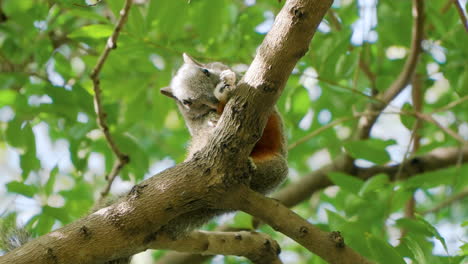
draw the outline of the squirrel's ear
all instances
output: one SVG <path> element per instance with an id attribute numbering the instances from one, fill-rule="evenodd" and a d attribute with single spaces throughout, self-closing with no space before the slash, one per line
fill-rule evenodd
<path id="1" fill-rule="evenodd" d="M 172 90 L 170 86 L 166 86 L 168 87 L 164 87 L 160 89 L 160 92 L 164 95 L 168 96 L 168 97 L 176 99 L 176 98 L 173 94 Z"/>
<path id="2" fill-rule="evenodd" d="M 195 59 L 190 56 L 186 53 L 183 53 L 183 59 L 186 64 L 193 64 L 198 66 L 203 67 L 203 65 L 195 60 Z"/>

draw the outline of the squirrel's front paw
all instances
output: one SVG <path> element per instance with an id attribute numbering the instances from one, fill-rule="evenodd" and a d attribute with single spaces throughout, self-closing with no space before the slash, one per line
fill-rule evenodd
<path id="1" fill-rule="evenodd" d="M 229 97 L 230 92 L 235 88 L 236 82 L 236 77 L 235 73 L 231 70 L 225 70 L 221 72 L 220 77 L 220 82 L 216 87 L 214 93 L 215 97 L 221 102 L 226 102 Z"/>
<path id="2" fill-rule="evenodd" d="M 221 72 L 220 77 L 221 81 L 225 83 L 226 85 L 234 87 L 233 86 L 235 85 L 236 81 L 236 73 L 231 70 L 225 70 Z"/>

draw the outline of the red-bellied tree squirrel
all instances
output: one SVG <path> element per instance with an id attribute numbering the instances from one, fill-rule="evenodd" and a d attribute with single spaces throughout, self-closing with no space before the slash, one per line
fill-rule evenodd
<path id="1" fill-rule="evenodd" d="M 162 94 L 174 98 L 192 137 L 188 152 L 187 160 L 191 158 L 196 152 L 206 145 L 207 141 L 224 109 L 232 91 L 236 88 L 237 75 L 227 66 L 218 62 L 203 64 L 184 53 L 183 55 L 184 63 L 173 78 L 169 86 L 161 89 Z M 250 187 L 254 190 L 264 194 L 269 192 L 279 185 L 285 178 L 288 170 L 286 161 L 287 149 L 282 120 L 276 108 L 271 113 L 261 137 L 252 150 L 250 157 L 254 164 L 255 172 L 251 179 Z"/>

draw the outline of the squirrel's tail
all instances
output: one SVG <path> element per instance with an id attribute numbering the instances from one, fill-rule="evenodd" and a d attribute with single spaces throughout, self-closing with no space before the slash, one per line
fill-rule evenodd
<path id="1" fill-rule="evenodd" d="M 0 249 L 6 252 L 12 251 L 16 248 L 21 246 L 31 240 L 31 234 L 23 228 L 17 226 L 16 221 L 16 216 L 8 216 L 4 219 L 0 219 Z"/>

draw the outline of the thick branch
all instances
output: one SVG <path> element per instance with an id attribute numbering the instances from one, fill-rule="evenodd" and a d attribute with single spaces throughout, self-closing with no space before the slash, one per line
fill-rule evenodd
<path id="1" fill-rule="evenodd" d="M 239 209 L 257 217 L 271 226 L 276 230 L 283 233 L 322 258 L 329 263 L 334 264 L 351 264 L 372 263 L 358 254 L 345 244 L 341 235 L 337 232 L 325 232 L 314 226 L 304 219 L 277 201 L 257 193 L 245 186 L 240 186 L 235 195 L 230 195 L 226 202 L 234 206 L 239 206 Z"/>
<path id="2" fill-rule="evenodd" d="M 78 220 L 57 230 L 31 241 L 23 246 L 12 251 L 0 258 L 0 264 L 27 264 L 31 263 L 42 264 L 71 264 L 76 263 L 99 264 L 111 260 L 129 256 L 147 249 L 149 244 L 153 241 L 158 230 L 170 220 L 181 214 L 203 207 L 207 206 L 199 197 L 211 197 L 210 186 L 205 177 L 200 177 L 204 171 L 193 162 L 187 162 L 167 170 L 133 187 L 129 194 L 110 206 L 99 210 L 86 217 Z"/>
<path id="3" fill-rule="evenodd" d="M 303 177 L 297 182 L 290 184 L 273 195 L 273 197 L 279 200 L 287 206 L 291 207 L 306 199 L 315 192 L 333 184 L 327 177 L 328 172 L 337 171 L 344 172 L 358 177 L 362 179 L 367 179 L 379 173 L 384 173 L 394 180 L 398 172 L 400 166 L 401 174 L 402 178 L 410 177 L 420 173 L 444 168 L 455 165 L 460 161 L 460 156 L 462 156 L 461 162 L 468 162 L 468 146 L 461 149 L 456 147 L 444 148 L 439 148 L 420 156 L 416 156 L 400 165 L 398 164 L 386 166 L 377 166 L 366 168 L 355 167 L 347 170 L 343 167 L 343 162 L 338 159 L 330 165 L 324 167 L 310 174 Z"/>

